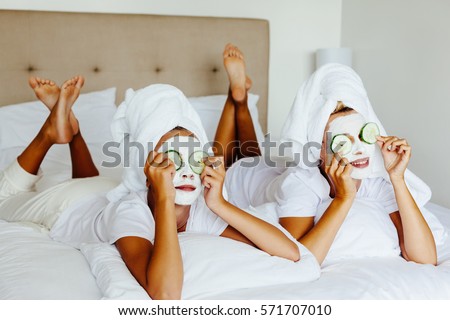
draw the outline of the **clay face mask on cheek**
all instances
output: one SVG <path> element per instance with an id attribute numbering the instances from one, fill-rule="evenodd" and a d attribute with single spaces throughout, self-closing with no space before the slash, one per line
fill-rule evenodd
<path id="1" fill-rule="evenodd" d="M 189 165 L 189 157 L 194 152 L 202 150 L 200 143 L 196 138 L 185 136 L 175 136 L 165 141 L 162 147 L 157 152 L 173 152 L 173 156 L 178 157 L 174 162 L 177 169 L 173 179 L 174 186 L 176 190 L 175 203 L 179 205 L 191 205 L 196 201 L 202 190 L 200 175 L 195 173 Z"/>
<path id="2" fill-rule="evenodd" d="M 360 136 L 359 135 L 362 128 L 366 123 L 366 121 L 363 116 L 357 113 L 351 113 L 353 114 L 338 117 L 333 120 L 329 125 L 328 131 L 331 132 L 331 137 L 335 137 L 337 135 L 346 135 L 351 143 L 351 150 L 348 145 L 346 149 L 350 151 L 343 156 L 354 166 L 351 176 L 355 179 L 361 179 L 368 178 L 372 173 L 372 164 L 375 159 L 374 157 L 379 155 L 375 151 L 376 145 L 366 143 L 360 140 Z"/>

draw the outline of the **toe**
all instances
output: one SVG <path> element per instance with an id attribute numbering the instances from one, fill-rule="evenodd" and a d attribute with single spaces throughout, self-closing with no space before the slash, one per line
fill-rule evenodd
<path id="1" fill-rule="evenodd" d="M 37 87 L 38 85 L 38 83 L 35 77 L 29 77 L 29 84 L 33 89 Z"/>
<path id="2" fill-rule="evenodd" d="M 83 76 L 78 76 L 78 80 L 76 84 L 77 87 L 80 88 L 84 85 L 85 80 Z"/>

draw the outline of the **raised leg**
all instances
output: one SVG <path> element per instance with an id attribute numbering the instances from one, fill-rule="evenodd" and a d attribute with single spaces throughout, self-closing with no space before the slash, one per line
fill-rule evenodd
<path id="1" fill-rule="evenodd" d="M 241 101 L 235 101 L 235 121 L 237 130 L 237 137 L 240 144 L 240 151 L 238 155 L 239 159 L 241 158 L 259 156 L 261 155 L 261 153 L 257 139 L 256 134 L 250 112 L 248 107 L 247 100 L 247 93 L 245 99 Z"/>
<path id="2" fill-rule="evenodd" d="M 73 138 L 69 145 L 70 149 L 71 158 L 72 166 L 72 178 L 82 178 L 98 176 L 99 172 L 94 163 L 92 157 L 88 148 L 82 136 L 80 130 Z"/>
<path id="3" fill-rule="evenodd" d="M 236 127 L 235 122 L 235 107 L 233 99 L 231 95 L 231 90 L 229 90 L 228 96 L 219 122 L 214 141 L 214 152 L 216 156 L 224 156 L 225 166 L 227 167 L 231 166 L 238 157 L 237 153 L 239 152 L 237 137 Z"/>
<path id="4" fill-rule="evenodd" d="M 69 120 L 74 133 L 73 139 L 69 142 L 72 164 L 72 178 L 80 178 L 97 176 L 99 173 L 92 159 L 91 155 L 79 129 L 78 121 L 72 111 L 70 113 Z M 45 104 L 50 111 L 52 110 L 58 101 L 60 93 L 60 89 L 53 81 L 36 77 L 30 77 L 29 82 L 30 86 L 35 92 L 38 99 Z M 71 79 L 70 82 L 80 89 L 84 84 L 84 78 L 80 76 Z M 75 98 L 74 102 L 78 96 L 77 94 Z"/>
<path id="5" fill-rule="evenodd" d="M 71 124 L 69 119 L 72 105 L 78 96 L 81 87 L 77 80 L 70 79 L 64 83 L 59 93 L 56 105 L 51 110 L 50 114 L 44 123 L 36 137 L 18 157 L 18 161 L 21 167 L 30 174 L 36 175 L 45 156 L 53 144 L 62 144 L 69 143 L 72 139 L 74 135 L 74 129 Z"/>
<path id="6" fill-rule="evenodd" d="M 51 111 L 58 101 L 61 89 L 57 86 L 55 82 L 51 80 L 37 77 L 29 77 L 29 84 L 35 93 L 36 97 Z M 75 134 L 78 132 L 78 122 L 71 109 L 69 119 Z M 84 83 L 84 80 L 81 76 L 81 87 Z M 75 77 L 71 79 L 72 81 Z"/>
<path id="7" fill-rule="evenodd" d="M 230 83 L 230 87 L 229 92 L 216 133 L 215 142 L 216 155 L 223 155 L 227 166 L 231 166 L 235 161 L 241 158 L 261 155 L 253 123 L 247 103 L 247 91 L 251 88 L 252 82 L 250 78 L 246 75 L 244 57 L 241 51 L 236 47 L 231 44 L 227 44 L 224 51 L 224 65 L 227 72 Z"/>

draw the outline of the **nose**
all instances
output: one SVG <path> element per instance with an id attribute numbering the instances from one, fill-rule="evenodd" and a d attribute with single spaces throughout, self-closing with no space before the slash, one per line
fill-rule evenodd
<path id="1" fill-rule="evenodd" d="M 194 180 L 194 174 L 189 172 L 185 172 L 182 174 L 182 178 L 185 179 L 187 179 Z"/>
<path id="2" fill-rule="evenodd" d="M 366 147 L 365 149 L 364 143 L 363 143 L 358 139 L 354 139 L 356 140 L 354 144 L 353 154 L 356 155 L 360 155 L 365 153 L 366 151 Z"/>

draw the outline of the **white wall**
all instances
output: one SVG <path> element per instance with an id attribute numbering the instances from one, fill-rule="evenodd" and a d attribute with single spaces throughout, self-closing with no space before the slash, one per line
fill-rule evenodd
<path id="1" fill-rule="evenodd" d="M 257 18 L 270 20 L 271 39 L 269 93 L 269 130 L 274 136 L 278 136 L 298 88 L 313 70 L 314 66 L 314 51 L 320 47 L 331 47 L 338 46 L 340 41 L 341 13 L 341 0 L 229 0 L 225 1 L 201 0 L 94 0 L 0 0 L 0 9 L 39 10 L 96 12 L 136 13 L 179 15 L 210 16 Z"/>
<path id="2" fill-rule="evenodd" d="M 433 201 L 450 208 L 449 182 L 450 178 L 450 149 L 448 141 L 450 136 L 449 122 L 450 118 L 450 53 L 450 20 L 448 16 L 450 12 L 450 1 L 442 0 L 398 0 L 394 1 L 382 0 L 343 0 L 342 33 L 342 45 L 353 47 L 354 67 L 363 79 L 374 107 L 389 133 L 407 138 L 413 148 L 413 153 L 410 168 L 430 185 L 434 194 Z"/>

